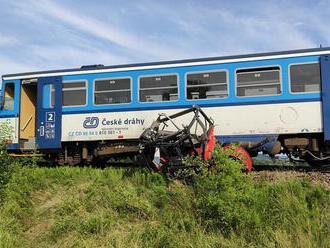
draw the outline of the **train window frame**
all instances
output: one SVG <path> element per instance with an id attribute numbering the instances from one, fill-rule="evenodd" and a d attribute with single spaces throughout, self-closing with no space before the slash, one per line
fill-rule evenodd
<path id="1" fill-rule="evenodd" d="M 188 101 L 193 101 L 217 100 L 225 99 L 229 98 L 230 92 L 229 75 L 229 70 L 227 69 L 218 69 L 216 70 L 198 71 L 194 71 L 186 72 L 185 75 L 185 100 Z M 210 99 L 206 98 L 196 99 L 188 99 L 187 88 L 188 90 L 188 82 L 187 78 L 188 74 L 199 74 L 210 73 L 219 72 L 223 72 L 223 70 L 226 74 L 226 79 L 227 91 L 227 95 L 226 97 L 218 98 L 214 98 Z M 225 84 L 221 84 L 219 85 L 223 85 Z M 208 85 L 204 85 L 202 86 L 206 86 Z"/>
<path id="2" fill-rule="evenodd" d="M 3 106 L 1 108 L 2 111 L 11 111 L 15 110 L 15 106 L 16 102 L 15 97 L 16 91 L 16 87 L 15 82 L 8 82 L 4 83 L 2 87 L 3 93 L 3 99 L 2 97 L 3 103 L 2 102 L 0 103 L 1 105 L 3 104 Z M 12 102 L 11 107 L 13 108 L 6 108 L 6 101 L 9 101 L 5 99 L 9 98 L 10 97 L 6 97 L 6 92 L 7 86 L 10 86 L 8 85 L 12 85 L 13 89 L 13 97 L 9 99 L 12 99 Z"/>
<path id="3" fill-rule="evenodd" d="M 315 61 L 313 62 L 306 62 L 296 63 L 292 63 L 288 65 L 288 83 L 289 93 L 293 95 L 302 94 L 306 94 L 321 93 L 322 91 L 322 82 L 321 73 L 320 76 L 320 90 L 318 91 L 300 92 L 292 92 L 291 89 L 291 66 L 298 65 L 315 64 L 319 64 L 320 70 L 320 74 L 321 72 L 321 65 L 319 61 Z"/>
<path id="4" fill-rule="evenodd" d="M 137 91 L 138 97 L 138 102 L 141 104 L 160 103 L 164 103 L 177 102 L 180 100 L 180 87 L 179 83 L 180 81 L 180 77 L 179 73 L 167 73 L 161 74 L 162 73 L 158 74 L 138 75 L 138 87 Z M 165 76 L 172 76 L 175 75 L 177 80 L 176 79 L 177 95 L 177 100 L 159 101 L 155 101 L 149 102 L 145 101 L 145 102 L 140 101 L 140 90 L 146 90 L 150 89 L 150 88 L 142 89 L 141 89 L 140 84 L 141 77 L 142 78 L 152 77 Z M 166 89 L 173 88 L 175 87 L 157 87 L 160 89 Z M 158 89 L 156 88 L 152 88 L 153 89 Z"/>
<path id="5" fill-rule="evenodd" d="M 235 97 L 240 98 L 244 98 L 259 97 L 278 96 L 279 96 L 283 94 L 283 75 L 282 66 L 278 64 L 272 64 L 270 65 L 263 66 L 247 67 L 240 67 L 235 69 Z M 238 89 L 237 82 L 237 71 L 240 70 L 258 69 L 269 68 L 273 68 L 275 67 L 279 67 L 279 75 L 280 93 L 278 94 L 259 95 L 247 96 L 238 96 L 237 93 L 237 87 Z"/>
<path id="6" fill-rule="evenodd" d="M 62 105 L 61 103 L 62 108 L 66 108 L 81 107 L 86 107 L 88 104 L 88 80 L 86 79 L 78 79 L 74 80 L 66 80 L 62 81 L 61 94 L 62 92 Z M 68 91 L 71 89 L 72 91 L 72 88 L 69 88 L 65 89 L 63 88 L 63 84 L 70 83 L 74 83 L 76 82 L 83 82 L 85 83 L 85 87 L 84 88 L 86 91 L 86 95 L 85 104 L 83 105 L 71 105 L 63 106 L 63 91 Z M 52 106 L 52 93 L 54 90 L 53 86 L 52 88 L 51 86 L 50 93 L 50 106 Z M 75 88 L 75 90 L 82 90 L 80 89 L 84 87 L 78 87 L 80 88 Z M 68 90 L 66 89 L 70 89 Z"/>
<path id="7" fill-rule="evenodd" d="M 133 101 L 133 83 L 133 78 L 130 76 L 125 76 L 121 77 L 113 77 L 101 78 L 97 78 L 93 80 L 93 106 L 106 106 L 123 105 L 127 105 L 132 103 Z M 96 104 L 95 101 L 95 83 L 96 81 L 109 80 L 115 80 L 118 79 L 129 79 L 130 81 L 130 86 L 129 91 L 130 89 L 130 95 L 131 97 L 130 102 L 125 103 L 103 104 Z M 126 90 L 115 90 L 118 91 L 128 91 Z M 108 92 L 115 91 L 113 90 L 112 90 Z"/>

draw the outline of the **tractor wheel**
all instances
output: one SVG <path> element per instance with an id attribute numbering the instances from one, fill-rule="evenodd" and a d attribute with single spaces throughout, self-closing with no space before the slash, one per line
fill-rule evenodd
<path id="1" fill-rule="evenodd" d="M 252 169 L 252 160 L 249 154 L 243 147 L 239 147 L 235 149 L 231 148 L 231 146 L 229 145 L 227 145 L 222 148 L 227 149 L 229 149 L 233 151 L 232 155 L 231 153 L 231 157 L 232 157 L 235 159 L 242 161 L 242 162 L 246 167 L 246 169 L 244 169 L 244 172 L 249 173 L 251 173 Z"/>

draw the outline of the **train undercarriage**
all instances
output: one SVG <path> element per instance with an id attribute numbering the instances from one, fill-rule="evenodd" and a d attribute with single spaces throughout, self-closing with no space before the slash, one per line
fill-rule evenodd
<path id="1" fill-rule="evenodd" d="M 78 142 L 69 142 L 64 145 L 64 149 L 49 154 L 52 160 L 61 165 L 77 165 L 83 163 L 104 163 L 111 158 L 120 160 L 121 159 L 128 159 L 131 161 L 135 162 L 135 165 L 140 166 L 144 163 L 146 158 L 142 158 L 140 151 L 140 142 L 136 140 L 127 140 L 124 142 L 105 141 L 84 143 Z M 328 166 L 330 163 L 330 144 L 323 142 L 323 134 L 314 134 L 312 135 L 291 135 L 279 136 L 278 140 L 276 141 L 272 150 L 263 152 L 273 157 L 279 153 L 286 154 L 292 162 L 307 162 L 310 166 L 319 167 Z M 253 157 L 257 155 L 256 149 L 250 144 L 241 144 L 242 147 Z M 148 158 L 150 166 L 150 159 L 152 162 L 153 158 L 152 156 Z M 182 156 L 187 154 L 187 152 L 180 152 Z M 154 155 L 154 150 L 150 154 Z M 174 163 L 175 159 L 170 162 Z"/>
<path id="2" fill-rule="evenodd" d="M 330 164 L 330 143 L 324 141 L 323 134 L 319 133 L 317 134 L 302 134 L 292 135 L 280 136 L 278 141 L 281 145 L 283 153 L 287 154 L 291 161 L 303 162 L 307 162 L 311 166 L 315 167 L 319 167 L 326 166 Z"/>

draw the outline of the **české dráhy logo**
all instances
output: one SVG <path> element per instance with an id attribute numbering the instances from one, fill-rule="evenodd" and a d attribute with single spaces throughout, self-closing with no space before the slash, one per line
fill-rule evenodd
<path id="1" fill-rule="evenodd" d="M 86 128 L 97 128 L 99 124 L 99 118 L 97 117 L 86 117 L 85 121 L 83 123 L 83 127 Z"/>

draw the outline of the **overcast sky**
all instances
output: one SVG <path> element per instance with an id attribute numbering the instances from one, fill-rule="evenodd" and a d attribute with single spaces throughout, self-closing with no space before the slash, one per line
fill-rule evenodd
<path id="1" fill-rule="evenodd" d="M 138 0 L 134 1 L 122 0 L 90 0 L 62 0 L 58 1 L 38 0 L 0 0 L 0 75 L 11 73 L 53 69 L 74 68 L 89 64 L 100 64 L 109 65 L 216 56 L 278 51 L 324 46 L 330 46 L 330 0 L 311 1 L 269 0 L 256 1 L 238 0 L 227 1 L 215 0 Z"/>

